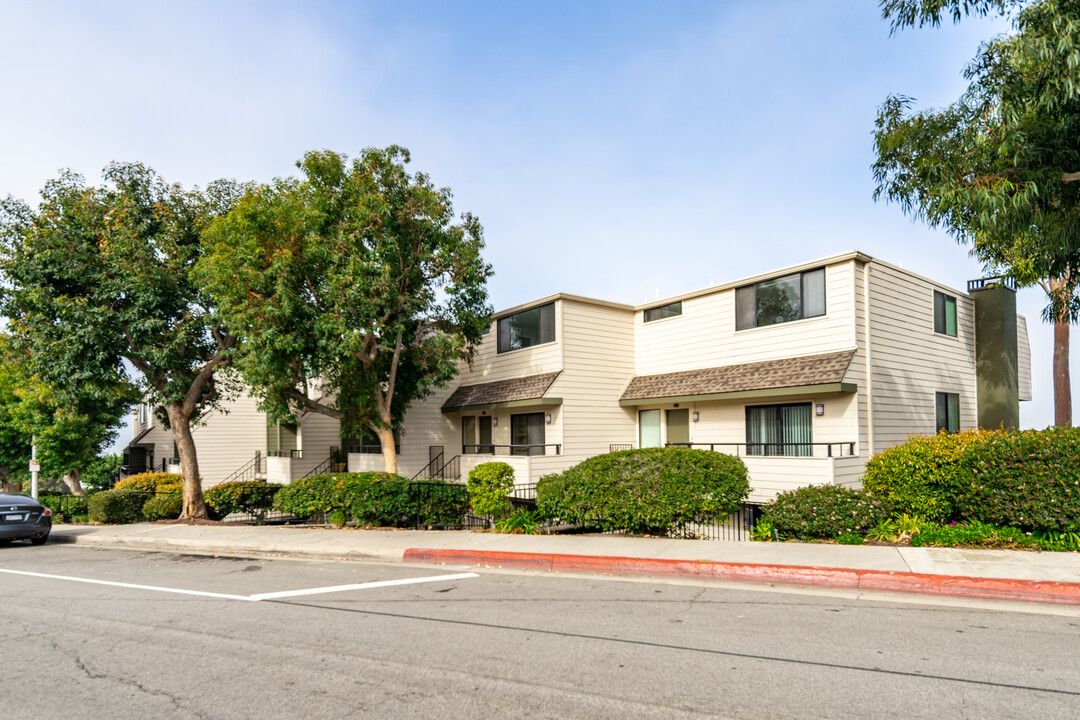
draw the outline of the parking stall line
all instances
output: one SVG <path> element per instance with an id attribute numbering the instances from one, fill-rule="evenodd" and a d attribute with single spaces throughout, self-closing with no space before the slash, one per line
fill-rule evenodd
<path id="1" fill-rule="evenodd" d="M 257 594 L 249 596 L 248 599 L 256 601 L 310 595 L 383 587 L 397 586 L 442 581 L 447 581 L 480 577 L 475 573 L 456 574 L 371 582 L 365 583 L 326 587 Z"/>
<path id="2" fill-rule="evenodd" d="M 179 594 L 251 602 L 274 599 L 394 586 L 466 579 L 480 577 L 475 573 L 465 573 L 381 581 L 276 592 L 254 594 L 248 596 L 119 582 L 0 568 L 0 573 L 116 587 L 122 588 Z"/>

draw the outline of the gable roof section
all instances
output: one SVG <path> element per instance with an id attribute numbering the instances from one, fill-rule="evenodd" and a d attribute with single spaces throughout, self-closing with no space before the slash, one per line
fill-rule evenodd
<path id="1" fill-rule="evenodd" d="M 817 391 L 854 392 L 856 386 L 842 382 L 855 351 L 849 350 L 839 352 L 670 373 L 634 377 L 620 399 L 621 405 L 639 405 L 648 402 L 701 399 L 714 399 L 761 396 L 812 387 Z"/>
<path id="2" fill-rule="evenodd" d="M 508 407 L 541 404 L 561 404 L 561 398 L 543 398 L 561 371 L 458 387 L 444 403 L 442 407 L 443 413 L 485 408 Z"/>

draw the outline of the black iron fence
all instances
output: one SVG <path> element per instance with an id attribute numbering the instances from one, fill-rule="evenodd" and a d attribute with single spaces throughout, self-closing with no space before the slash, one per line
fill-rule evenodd
<path id="1" fill-rule="evenodd" d="M 462 456 L 458 455 L 444 461 L 444 455 L 440 453 L 410 479 L 414 481 L 420 481 L 424 479 L 435 479 L 451 483 L 456 483 L 461 479 L 460 462 Z"/>
<path id="2" fill-rule="evenodd" d="M 298 459 L 303 457 L 303 451 L 300 449 L 293 449 L 289 450 L 267 450 L 267 457 L 284 457 Z"/>
<path id="3" fill-rule="evenodd" d="M 462 454 L 469 455 L 482 454 L 520 456 L 536 456 L 550 454 L 561 455 L 561 444 L 470 444 L 462 446 Z M 548 453 L 549 448 L 552 452 Z"/>
<path id="4" fill-rule="evenodd" d="M 781 457 L 839 457 L 855 455 L 855 441 L 843 442 L 768 442 L 746 443 L 714 442 L 668 443 L 666 447 L 683 447 L 704 449 L 732 454 L 742 457 L 776 456 Z M 824 448 L 824 455 L 817 454 L 816 448 Z"/>

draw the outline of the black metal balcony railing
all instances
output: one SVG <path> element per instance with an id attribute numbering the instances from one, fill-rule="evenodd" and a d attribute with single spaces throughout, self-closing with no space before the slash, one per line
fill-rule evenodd
<path id="1" fill-rule="evenodd" d="M 370 454 L 382 454 L 382 448 L 380 444 L 362 444 L 360 445 L 349 445 L 347 449 L 347 453 Z M 395 443 L 395 452 L 400 454 L 400 445 Z"/>
<path id="2" fill-rule="evenodd" d="M 973 291 L 986 289 L 1001 286 L 1014 291 L 1016 290 L 1016 282 L 1014 278 L 1003 276 L 996 276 L 967 281 L 967 292 L 970 293 Z"/>
<path id="3" fill-rule="evenodd" d="M 546 449 L 551 448 L 555 451 L 551 454 L 561 455 L 561 444 L 510 444 L 506 445 L 486 444 L 470 444 L 462 446 L 462 455 L 489 454 L 494 455 L 498 454 L 520 456 L 535 456 L 548 454 Z M 508 452 L 498 452 L 504 449 Z"/>
<path id="4" fill-rule="evenodd" d="M 705 443 L 701 442 L 689 443 L 668 443 L 667 447 L 688 447 L 730 453 L 730 448 L 734 448 L 736 456 L 757 457 L 761 456 L 778 457 L 821 457 L 816 455 L 814 449 L 820 447 L 825 447 L 825 457 L 855 456 L 855 441 L 846 442 L 806 443 L 779 443 L 775 442 L 761 443 Z"/>
<path id="5" fill-rule="evenodd" d="M 286 457 L 298 459 L 304 457 L 301 449 L 294 449 L 292 450 L 267 450 L 267 457 Z"/>

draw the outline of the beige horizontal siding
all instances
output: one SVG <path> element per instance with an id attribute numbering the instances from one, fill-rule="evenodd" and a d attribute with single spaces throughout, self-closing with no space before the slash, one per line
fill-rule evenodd
<path id="1" fill-rule="evenodd" d="M 735 331 L 735 289 L 729 289 L 685 300 L 681 316 L 645 323 L 643 311 L 635 314 L 636 345 L 635 374 L 644 375 L 761 361 L 850 349 L 855 345 L 854 326 L 854 260 L 826 267 L 826 316 L 739 331 Z"/>

